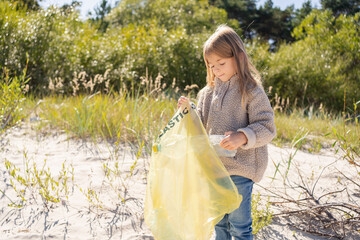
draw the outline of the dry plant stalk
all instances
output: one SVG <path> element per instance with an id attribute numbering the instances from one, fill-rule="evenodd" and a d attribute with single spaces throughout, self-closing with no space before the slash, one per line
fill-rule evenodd
<path id="1" fill-rule="evenodd" d="M 302 231 L 321 236 L 342 239 L 346 237 L 350 232 L 355 233 L 360 231 L 360 207 L 348 192 L 351 182 L 360 188 L 360 185 L 338 170 L 349 182 L 343 189 L 337 189 L 333 191 L 327 192 L 320 195 L 316 193 L 316 186 L 323 173 L 333 162 L 322 169 L 322 171 L 314 182 L 313 186 L 309 186 L 306 182 L 298 166 L 296 166 L 297 172 L 300 179 L 300 183 L 294 183 L 284 176 L 283 187 L 284 191 L 276 191 L 262 187 L 266 191 L 268 192 L 271 199 L 270 204 L 279 207 L 281 213 L 273 214 L 273 217 L 282 217 L 296 222 L 294 223 L 290 222 L 289 225 Z M 340 202 L 335 196 L 342 193 L 347 193 L 349 200 L 348 202 Z M 293 194 L 295 190 L 299 194 Z M 298 196 L 304 197 L 295 199 Z M 290 190 L 293 193 L 289 194 Z M 324 200 L 326 196 L 328 199 Z"/>
<path id="2" fill-rule="evenodd" d="M 93 94 L 97 88 L 104 91 L 105 93 L 109 93 L 110 87 L 110 79 L 107 79 L 111 69 L 107 69 L 103 75 L 97 73 L 94 78 L 90 77 L 87 81 L 86 77 L 87 75 L 85 71 L 79 73 L 75 72 L 73 74 L 73 78 L 69 84 L 72 90 L 72 95 L 75 96 L 81 92 L 81 91 L 86 92 L 89 94 Z M 50 78 L 49 80 L 48 89 L 53 93 L 59 93 L 63 94 L 66 84 L 61 77 L 55 77 L 54 79 Z"/>

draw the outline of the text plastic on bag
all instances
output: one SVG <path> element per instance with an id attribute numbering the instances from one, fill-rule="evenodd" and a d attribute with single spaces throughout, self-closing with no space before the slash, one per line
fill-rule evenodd
<path id="1" fill-rule="evenodd" d="M 175 114 L 161 133 L 156 144 L 154 144 L 148 178 L 145 208 L 145 220 L 156 240 L 209 240 L 214 227 L 223 217 L 226 213 L 230 213 L 239 207 L 242 198 L 221 161 L 212 147 L 205 130 L 197 113 L 189 104 L 184 104 Z"/>

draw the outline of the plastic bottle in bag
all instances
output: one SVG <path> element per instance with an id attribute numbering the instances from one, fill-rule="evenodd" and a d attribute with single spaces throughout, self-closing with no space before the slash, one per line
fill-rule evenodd
<path id="1" fill-rule="evenodd" d="M 225 149 L 220 146 L 220 142 L 227 136 L 223 135 L 209 135 L 209 139 L 219 157 L 234 157 L 236 154 L 237 150 L 229 150 Z"/>

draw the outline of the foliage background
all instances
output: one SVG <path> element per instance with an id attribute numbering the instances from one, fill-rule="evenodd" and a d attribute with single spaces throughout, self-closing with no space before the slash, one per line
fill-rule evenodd
<path id="1" fill-rule="evenodd" d="M 36 1 L 0 1 L 0 64 L 2 71 L 7 70 L 11 76 L 21 75 L 28 60 L 27 73 L 31 93 L 41 96 L 50 94 L 49 83 L 56 78 L 61 78 L 62 83 L 58 93 L 71 94 L 73 77 L 84 71 L 87 79 L 94 79 L 97 74 L 104 74 L 108 70 L 107 77 L 113 90 L 119 90 L 123 84 L 137 86 L 141 84 L 141 77 L 147 74 L 154 78 L 160 73 L 165 83 L 170 86 L 175 78 L 177 86 L 183 89 L 188 85 L 196 84 L 201 88 L 206 84 L 202 50 L 203 44 L 219 24 L 227 24 L 235 29 L 244 40 L 253 61 L 262 74 L 265 89 L 273 88 L 269 93 L 271 98 L 277 95 L 293 104 L 324 106 L 328 109 L 338 111 L 343 109 L 345 90 L 347 100 L 346 104 L 350 109 L 360 97 L 359 63 L 360 51 L 359 20 L 359 5 L 358 1 L 343 0 L 341 4 L 331 4 L 331 1 L 321 1 L 322 9 L 312 9 L 310 2 L 305 2 L 302 8 L 296 10 L 291 6 L 284 10 L 274 7 L 271 0 L 256 9 L 256 1 L 235 1 L 176 0 L 172 1 L 158 0 L 149 1 L 131 0 L 122 0 L 112 8 L 103 0 L 103 4 L 99 6 L 98 15 L 85 21 L 81 20 L 75 7 L 77 2 L 60 8 L 52 7 L 45 10 L 40 8 Z"/>

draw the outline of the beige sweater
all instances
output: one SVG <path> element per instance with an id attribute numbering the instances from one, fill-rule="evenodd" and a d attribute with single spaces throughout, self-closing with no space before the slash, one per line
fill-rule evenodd
<path id="1" fill-rule="evenodd" d="M 267 166 L 268 159 L 267 144 L 275 137 L 276 133 L 273 111 L 266 94 L 262 88 L 258 86 L 251 90 L 249 98 L 245 104 L 246 110 L 241 106 L 241 96 L 238 85 L 237 76 L 233 76 L 229 81 L 225 82 L 215 78 L 215 87 L 211 87 L 207 86 L 199 92 L 197 110 L 206 130 L 209 135 L 223 135 L 228 131 L 234 131 L 243 132 L 249 141 L 238 149 L 235 158 L 220 157 L 225 167 L 231 175 L 239 175 L 251 179 L 255 182 L 259 182 L 263 175 Z"/>

